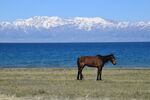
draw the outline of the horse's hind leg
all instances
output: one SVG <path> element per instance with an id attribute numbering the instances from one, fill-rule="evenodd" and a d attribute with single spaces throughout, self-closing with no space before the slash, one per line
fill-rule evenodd
<path id="1" fill-rule="evenodd" d="M 80 70 L 80 76 L 81 74 L 80 78 L 81 80 L 84 79 L 82 72 L 82 71 L 84 67 L 83 65 Z"/>
<path id="2" fill-rule="evenodd" d="M 79 68 L 78 71 L 77 80 L 79 80 L 80 74 Z"/>
<path id="3" fill-rule="evenodd" d="M 81 80 L 82 76 L 83 78 L 82 71 L 82 66 L 78 66 L 78 69 L 77 80 Z"/>
<path id="4" fill-rule="evenodd" d="M 81 68 L 79 68 L 78 71 L 77 80 L 82 80 L 83 77 Z"/>
<path id="5" fill-rule="evenodd" d="M 82 80 L 83 78 L 82 71 L 84 67 L 85 66 L 78 66 L 78 71 L 77 80 Z"/>

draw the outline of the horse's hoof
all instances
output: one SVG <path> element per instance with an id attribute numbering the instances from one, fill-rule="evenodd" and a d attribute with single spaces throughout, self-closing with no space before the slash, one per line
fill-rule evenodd
<path id="1" fill-rule="evenodd" d="M 101 81 L 103 79 L 97 79 L 97 81 Z"/>

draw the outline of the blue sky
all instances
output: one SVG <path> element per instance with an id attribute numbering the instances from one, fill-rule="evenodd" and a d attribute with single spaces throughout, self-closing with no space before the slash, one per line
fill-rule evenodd
<path id="1" fill-rule="evenodd" d="M 14 21 L 17 19 L 22 19 L 31 17 L 36 16 L 57 16 L 65 18 L 72 17 L 100 17 L 113 20 L 120 21 L 129 21 L 133 22 L 146 21 L 150 21 L 150 0 L 0 0 L 0 22 L 5 21 Z"/>
<path id="2" fill-rule="evenodd" d="M 127 42 L 146 41 L 150 41 L 150 0 L 0 0 L 0 42 Z M 58 20 L 54 21 L 58 17 L 51 17 L 52 16 L 57 16 L 61 18 L 61 19 L 79 17 L 100 17 L 106 20 L 96 19 L 96 23 L 92 24 L 95 19 L 88 18 L 88 22 L 87 19 L 85 24 L 81 19 L 79 24 L 71 23 L 63 24 L 67 22 L 62 22 Z M 36 16 L 49 16 L 43 21 L 39 19 L 44 17 L 33 17 Z M 25 23 L 23 21 L 19 20 L 21 22 L 15 21 L 16 19 L 24 19 Z M 13 23 L 1 23 L 3 22 L 15 22 Z M 100 24 L 96 24 L 99 20 Z M 31 19 L 27 21 L 28 17 Z M 51 18 L 54 20 L 49 21 Z M 53 25 L 55 27 L 49 27 Z M 56 28 L 55 24 L 58 25 Z M 87 30 L 91 29 L 91 31 Z"/>

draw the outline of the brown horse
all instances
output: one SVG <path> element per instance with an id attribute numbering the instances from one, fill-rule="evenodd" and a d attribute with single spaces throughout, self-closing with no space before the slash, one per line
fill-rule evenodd
<path id="1" fill-rule="evenodd" d="M 97 80 L 102 80 L 101 76 L 102 74 L 102 69 L 105 63 L 107 63 L 109 61 L 113 62 L 111 63 L 115 65 L 116 63 L 115 58 L 113 54 L 109 54 L 111 55 L 103 56 L 99 55 L 93 56 L 83 56 L 77 59 L 78 71 L 77 80 L 82 80 L 83 78 L 82 71 L 85 66 L 93 67 L 97 67 L 98 70 L 97 75 Z"/>

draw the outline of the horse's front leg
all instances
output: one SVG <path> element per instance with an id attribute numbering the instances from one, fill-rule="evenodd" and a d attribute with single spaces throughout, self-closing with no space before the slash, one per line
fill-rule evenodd
<path id="1" fill-rule="evenodd" d="M 97 80 L 102 80 L 101 75 L 102 77 L 102 67 L 96 67 L 98 68 L 97 75 Z"/>
<path id="2" fill-rule="evenodd" d="M 100 70 L 100 80 L 102 80 L 101 75 L 102 77 L 102 70 Z"/>
<path id="3" fill-rule="evenodd" d="M 99 80 L 100 71 L 98 66 L 97 73 L 97 80 Z"/>
<path id="4" fill-rule="evenodd" d="M 100 80 L 102 80 L 102 71 L 103 65 L 100 69 Z"/>

